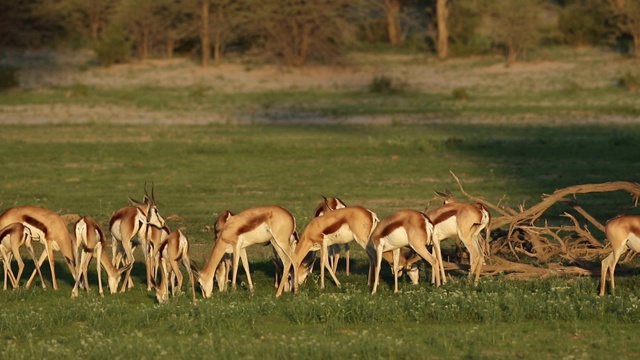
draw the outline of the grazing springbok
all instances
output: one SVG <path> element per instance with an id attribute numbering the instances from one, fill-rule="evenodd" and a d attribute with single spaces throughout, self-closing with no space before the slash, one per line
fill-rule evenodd
<path id="1" fill-rule="evenodd" d="M 449 192 L 448 194 L 436 193 L 440 196 L 445 197 L 444 205 L 436 209 L 427 212 L 426 214 L 433 224 L 434 228 L 433 236 L 435 241 L 440 242 L 448 238 L 457 236 L 463 243 L 469 252 L 470 267 L 469 278 L 475 277 L 474 284 L 477 285 L 484 261 L 485 254 L 485 250 L 489 241 L 489 232 L 491 216 L 485 207 L 478 203 L 476 204 L 457 202 Z M 439 256 L 440 266 L 440 274 L 443 284 L 446 283 L 446 279 L 441 254 L 435 254 Z M 483 242 L 479 237 L 480 232 L 486 228 L 487 237 Z"/>
<path id="2" fill-rule="evenodd" d="M 183 279 L 183 275 L 179 267 L 180 261 L 186 269 L 191 284 L 193 302 L 195 302 L 195 289 L 194 278 L 191 266 L 191 261 L 189 255 L 189 239 L 179 230 L 171 232 L 167 235 L 169 228 L 165 226 L 161 231 L 154 231 L 151 238 L 156 241 L 159 236 L 162 239 L 158 249 L 159 259 L 162 276 L 162 281 L 156 288 L 156 298 L 159 303 L 168 302 L 169 286 L 171 287 L 171 295 L 175 296 L 177 291 L 182 290 Z"/>
<path id="3" fill-rule="evenodd" d="M 331 197 L 327 198 L 323 196 L 324 201 L 319 204 L 314 213 L 314 217 L 322 216 L 326 212 L 335 210 L 347 207 L 347 205 L 340 199 L 336 197 Z M 336 273 L 341 251 L 340 244 L 335 244 L 328 247 L 329 254 L 328 259 L 329 259 L 329 263 L 335 273 Z M 348 277 L 350 274 L 350 247 L 349 243 L 344 244 L 346 267 L 345 272 Z"/>
<path id="4" fill-rule="evenodd" d="M 84 286 L 87 292 L 89 291 L 88 268 L 93 258 L 96 257 L 99 292 L 100 296 L 104 296 L 102 281 L 102 267 L 104 267 L 108 276 L 108 286 L 111 294 L 115 294 L 123 272 L 128 270 L 132 264 L 120 269 L 116 269 L 109 258 L 106 250 L 107 245 L 104 233 L 98 223 L 91 216 L 85 216 L 76 222 L 74 226 L 76 239 L 76 257 L 79 259 L 77 269 L 77 276 L 74 287 L 72 290 L 72 297 L 77 297 L 81 279 L 83 279 Z"/>
<path id="5" fill-rule="evenodd" d="M 296 264 L 292 247 L 296 225 L 294 217 L 285 209 L 279 206 L 261 206 L 245 210 L 235 215 L 226 211 L 218 216 L 216 228 L 216 240 L 210 256 L 203 268 L 198 275 L 198 279 L 204 298 L 210 297 L 213 289 L 213 282 L 214 274 L 225 254 L 233 253 L 232 267 L 233 265 L 232 286 L 235 290 L 239 260 L 242 258 L 244 268 L 246 273 L 250 291 L 253 293 L 253 284 L 251 280 L 245 248 L 252 245 L 259 244 L 271 243 L 284 265 L 282 278 L 287 280 L 292 264 Z M 282 294 L 286 281 L 281 281 L 275 296 L 279 297 Z M 297 270 L 294 268 L 294 278 Z"/>
<path id="6" fill-rule="evenodd" d="M 295 248 L 295 257 L 298 261 L 295 268 L 298 273 L 294 282 L 294 293 L 298 291 L 298 285 L 305 280 L 310 271 L 310 267 L 302 266 L 302 261 L 310 251 L 320 251 L 320 258 L 321 280 L 320 287 L 324 289 L 324 275 L 326 267 L 337 286 L 340 287 L 340 283 L 328 262 L 328 246 L 336 244 L 345 244 L 354 240 L 362 246 L 365 251 L 371 234 L 379 221 L 376 214 L 366 208 L 358 206 L 353 206 L 327 212 L 320 216 L 313 218 L 305 228 Z"/>
<path id="7" fill-rule="evenodd" d="M 417 286 L 419 283 L 419 272 L 418 263 L 424 259 L 420 256 L 410 247 L 405 246 L 401 248 L 400 247 L 399 262 L 396 267 L 397 276 L 401 276 L 405 270 L 412 284 Z M 389 263 L 393 274 L 394 269 L 394 264 L 393 251 L 386 251 L 382 254 L 383 259 Z M 371 285 L 370 280 L 368 285 Z"/>
<path id="8" fill-rule="evenodd" d="M 73 243 L 65 222 L 59 215 L 45 208 L 34 206 L 22 206 L 10 208 L 0 215 L 0 230 L 14 223 L 19 223 L 26 227 L 30 233 L 31 239 L 40 242 L 44 245 L 44 249 L 29 280 L 25 286 L 29 288 L 37 271 L 42 281 L 42 287 L 46 289 L 46 285 L 43 279 L 40 271 L 40 267 L 48 257 L 51 271 L 52 283 L 53 290 L 57 290 L 58 286 L 55 269 L 55 261 L 53 251 L 60 251 L 63 256 L 72 275 L 74 280 L 77 278 L 76 267 L 76 261 L 74 251 Z"/>
<path id="9" fill-rule="evenodd" d="M 419 255 L 432 265 L 432 273 L 435 274 L 435 286 L 441 286 L 440 268 L 439 264 L 441 260 L 437 255 L 440 251 L 439 241 L 433 235 L 434 227 L 430 220 L 424 213 L 414 210 L 406 209 L 408 210 L 401 210 L 382 220 L 373 232 L 369 246 L 368 252 L 375 251 L 375 276 L 372 288 L 372 294 L 376 293 L 379 282 L 379 276 L 381 268 L 381 263 L 384 252 L 392 251 L 393 256 L 392 265 L 392 272 L 394 275 L 394 293 L 398 292 L 398 273 L 400 269 L 400 256 L 401 248 L 409 246 Z M 432 255 L 427 249 L 427 245 L 433 245 L 433 250 L 436 256 Z"/>
<path id="10" fill-rule="evenodd" d="M 621 256 L 630 249 L 640 253 L 640 216 L 634 215 L 624 215 L 612 219 L 607 222 L 605 228 L 605 235 L 612 247 L 612 251 L 601 263 L 600 296 L 605 294 L 607 275 L 610 275 L 610 288 L 613 293 L 615 287 L 614 276 L 615 268 Z"/>
<path id="11" fill-rule="evenodd" d="M 153 288 L 149 258 L 147 241 L 149 234 L 149 228 L 154 227 L 161 228 L 165 226 L 165 221 L 160 215 L 157 208 L 152 185 L 151 197 L 147 194 L 146 185 L 144 200 L 140 202 L 129 197 L 130 201 L 135 205 L 122 208 L 116 211 L 111 218 L 109 226 L 112 238 L 112 256 L 113 265 L 117 267 L 122 255 L 118 255 L 119 250 L 124 252 L 124 256 L 125 266 L 135 262 L 133 251 L 137 244 L 140 244 L 143 252 L 147 275 L 147 290 L 149 291 Z M 133 281 L 130 276 L 132 267 L 127 270 L 120 292 L 124 292 L 128 288 L 133 287 Z"/>
<path id="12" fill-rule="evenodd" d="M 20 254 L 20 247 L 24 244 L 26 245 L 35 264 L 37 265 L 35 254 L 31 241 L 31 233 L 28 227 L 23 225 L 22 223 L 12 223 L 0 230 L 0 254 L 4 267 L 4 283 L 3 288 L 7 291 L 7 280 L 11 281 L 13 289 L 19 287 L 19 282 L 24 269 L 24 263 Z M 12 257 L 15 257 L 18 264 L 18 273 L 16 277 L 11 268 L 11 263 Z"/>

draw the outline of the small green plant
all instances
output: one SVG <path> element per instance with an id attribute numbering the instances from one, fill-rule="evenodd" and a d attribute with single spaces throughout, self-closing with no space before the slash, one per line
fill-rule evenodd
<path id="1" fill-rule="evenodd" d="M 104 66 L 110 66 L 114 64 L 128 61 L 131 47 L 131 42 L 126 37 L 122 29 L 115 27 L 111 27 L 106 33 L 103 38 L 96 43 L 93 47 L 99 62 Z"/>
<path id="2" fill-rule="evenodd" d="M 636 92 L 639 90 L 640 86 L 640 81 L 637 76 L 636 76 L 630 72 L 627 72 L 617 79 L 617 84 L 618 86 L 630 92 Z"/>
<path id="3" fill-rule="evenodd" d="M 369 86 L 369 91 L 373 93 L 381 94 L 385 94 L 396 93 L 401 92 L 405 85 L 406 84 L 393 80 L 391 77 L 384 75 L 380 76 L 375 76 L 372 80 Z"/>
<path id="4" fill-rule="evenodd" d="M 4 90 L 12 88 L 18 87 L 19 85 L 17 74 L 18 69 L 15 67 L 7 65 L 0 65 L 0 90 Z"/>
<path id="5" fill-rule="evenodd" d="M 460 87 L 459 88 L 455 88 L 452 92 L 452 95 L 455 100 L 467 100 L 469 99 L 469 95 L 467 90 L 465 89 L 467 88 Z"/>

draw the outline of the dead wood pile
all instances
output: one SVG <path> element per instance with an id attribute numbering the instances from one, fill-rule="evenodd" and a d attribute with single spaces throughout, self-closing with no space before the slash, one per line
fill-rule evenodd
<path id="1" fill-rule="evenodd" d="M 611 251 L 604 237 L 604 225 L 597 220 L 578 204 L 576 195 L 581 194 L 626 191 L 632 196 L 632 202 L 628 208 L 637 207 L 640 196 L 640 184 L 622 181 L 570 186 L 542 196 L 542 201 L 530 207 L 526 208 L 522 205 L 515 209 L 501 203 L 494 204 L 480 197 L 470 195 L 464 189 L 461 182 L 455 174 L 451 173 L 458 185 L 460 190 L 470 201 L 480 203 L 494 214 L 490 224 L 491 234 L 491 254 L 483 268 L 483 275 L 505 274 L 512 278 L 541 278 L 558 275 L 600 275 L 600 260 Z M 557 203 L 567 204 L 573 209 L 572 213 L 564 212 L 560 218 L 552 219 L 545 217 L 545 212 Z M 445 262 L 445 269 L 452 270 L 469 268 L 459 262 Z M 628 261 L 636 253 L 630 252 L 624 261 Z M 592 233 L 592 229 L 597 230 L 597 236 Z"/>

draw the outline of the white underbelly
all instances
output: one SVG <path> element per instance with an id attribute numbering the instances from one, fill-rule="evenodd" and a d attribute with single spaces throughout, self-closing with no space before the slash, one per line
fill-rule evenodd
<path id="1" fill-rule="evenodd" d="M 408 236 L 406 231 L 402 226 L 381 239 L 381 243 L 383 244 L 383 251 L 388 251 L 392 250 L 409 245 L 409 241 Z"/>
<path id="2" fill-rule="evenodd" d="M 443 240 L 452 237 L 457 236 L 457 220 L 454 215 L 446 220 L 435 225 L 434 228 L 434 236 L 439 240 Z"/>
<path id="3" fill-rule="evenodd" d="M 627 246 L 632 250 L 638 252 L 640 252 L 640 238 L 634 234 L 632 233 L 630 233 L 627 243 Z"/>
<path id="4" fill-rule="evenodd" d="M 336 232 L 329 234 L 325 234 L 325 238 L 328 246 L 336 244 L 342 244 L 347 243 L 354 240 L 354 236 L 349 226 L 345 224 L 339 228 Z"/>
<path id="5" fill-rule="evenodd" d="M 238 240 L 241 249 L 252 245 L 259 244 L 263 244 L 269 242 L 272 238 L 271 233 L 265 223 L 248 232 L 242 234 L 238 236 Z"/>

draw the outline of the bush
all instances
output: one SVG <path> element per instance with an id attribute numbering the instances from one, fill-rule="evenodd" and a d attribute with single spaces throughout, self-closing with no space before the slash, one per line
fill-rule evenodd
<path id="1" fill-rule="evenodd" d="M 455 100 L 467 100 L 469 99 L 469 95 L 466 89 L 467 88 L 459 87 L 461 88 L 456 88 L 452 91 L 452 95 Z"/>
<path id="2" fill-rule="evenodd" d="M 93 47 L 99 62 L 104 66 L 109 66 L 114 64 L 128 61 L 130 55 L 131 41 L 126 39 L 124 32 L 120 29 L 112 28 L 107 30 L 104 36 Z"/>
<path id="3" fill-rule="evenodd" d="M 17 74 L 18 69 L 12 66 L 6 65 L 0 65 L 0 90 L 4 90 L 12 88 L 18 87 L 19 85 Z"/>
<path id="4" fill-rule="evenodd" d="M 388 94 L 393 93 L 397 93 L 402 91 L 406 84 L 401 82 L 395 81 L 390 77 L 382 75 L 384 76 L 377 76 L 373 78 L 369 86 L 369 91 L 373 93 Z"/>
<path id="5" fill-rule="evenodd" d="M 618 79 L 617 82 L 618 86 L 630 92 L 637 92 L 640 87 L 640 82 L 637 77 L 633 74 L 629 72 L 627 72 Z"/>

